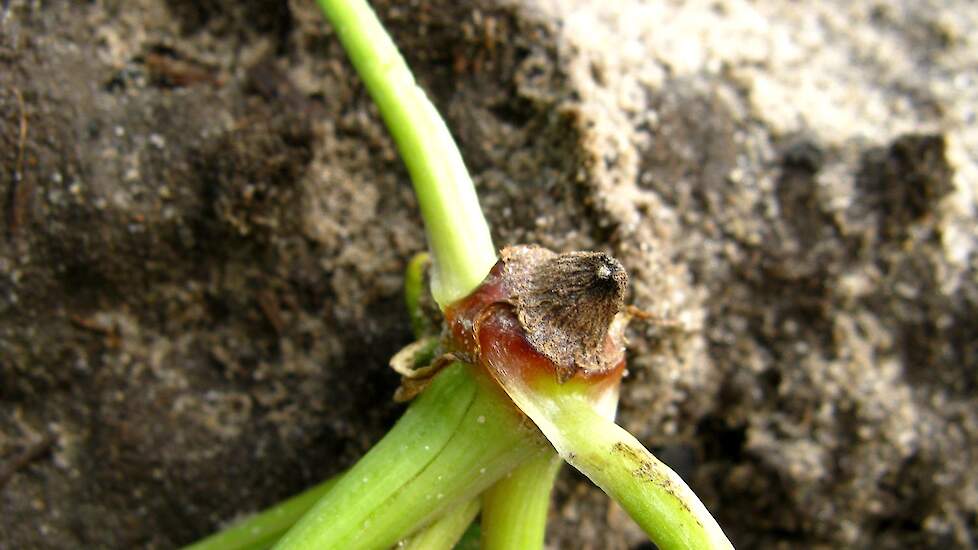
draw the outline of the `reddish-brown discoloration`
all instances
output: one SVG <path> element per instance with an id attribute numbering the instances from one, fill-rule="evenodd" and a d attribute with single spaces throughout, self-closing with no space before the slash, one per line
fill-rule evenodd
<path id="1" fill-rule="evenodd" d="M 445 349 L 466 362 L 485 366 L 492 372 L 503 369 L 510 375 L 516 375 L 529 383 L 541 376 L 553 377 L 564 383 L 575 379 L 585 381 L 595 391 L 603 391 L 619 383 L 625 367 L 623 323 L 612 323 L 607 329 L 601 344 L 601 350 L 595 352 L 607 367 L 599 369 L 571 368 L 557 364 L 532 343 L 517 313 L 519 300 L 517 294 L 525 285 L 525 281 L 519 280 L 506 263 L 507 254 L 504 249 L 503 259 L 496 264 L 480 287 L 468 296 L 450 306 L 446 311 Z"/>
<path id="2" fill-rule="evenodd" d="M 565 382 L 569 380 L 581 380 L 587 382 L 588 392 L 598 395 L 620 383 L 625 367 L 624 353 L 613 334 L 609 334 L 605 342 L 605 349 L 610 354 L 614 354 L 619 358 L 612 369 L 601 371 L 576 370 L 570 378 L 561 377 L 559 368 L 548 358 L 534 349 L 518 320 L 513 307 L 504 303 L 494 303 L 487 308 L 476 323 L 476 332 L 478 344 L 477 351 L 479 362 L 495 375 L 500 371 L 505 370 L 506 374 L 520 378 L 532 385 L 540 377 L 557 378 Z"/>
<path id="3" fill-rule="evenodd" d="M 478 353 L 475 333 L 475 329 L 479 316 L 490 306 L 495 303 L 507 303 L 511 295 L 511 289 L 503 276 L 503 262 L 497 262 L 481 285 L 469 295 L 448 307 L 445 312 L 446 323 L 445 348 L 470 363 L 478 363 Z"/>

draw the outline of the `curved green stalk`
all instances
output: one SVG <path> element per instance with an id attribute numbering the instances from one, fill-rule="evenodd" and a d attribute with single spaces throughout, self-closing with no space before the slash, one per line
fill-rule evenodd
<path id="1" fill-rule="evenodd" d="M 428 253 L 423 252 L 415 255 L 408 264 L 405 270 L 404 293 L 405 303 L 411 322 L 413 332 L 416 340 L 430 334 L 437 334 L 439 327 L 434 327 L 432 322 L 426 315 L 423 303 L 425 271 L 431 259 Z"/>
<path id="2" fill-rule="evenodd" d="M 259 513 L 238 522 L 226 529 L 184 548 L 183 550 L 261 550 L 269 547 L 276 541 L 325 494 L 338 482 L 340 476 L 335 476 L 305 491 Z"/>
<path id="3" fill-rule="evenodd" d="M 733 548 L 715 520 L 684 481 L 666 465 L 655 457 L 629 433 L 616 424 L 595 413 L 589 404 L 579 401 L 562 405 L 563 411 L 558 419 L 564 436 L 562 453 L 574 467 L 580 470 L 620 504 L 662 550 L 682 549 L 687 550 L 726 549 Z"/>
<path id="4" fill-rule="evenodd" d="M 409 171 L 420 206 L 435 264 L 431 290 L 437 303 L 443 308 L 466 295 L 482 281 L 496 261 L 495 249 L 472 182 L 450 132 L 424 92 L 416 83 L 404 59 L 365 0 L 318 0 L 319 5 L 332 23 L 350 59 L 379 109 Z"/>
<path id="5" fill-rule="evenodd" d="M 531 418 L 566 461 L 583 473 L 624 508 L 661 550 L 708 550 L 733 548 L 718 524 L 698 498 L 679 476 L 655 457 L 628 432 L 616 424 L 596 406 L 584 383 L 574 380 L 562 385 L 550 377 L 542 376 L 531 384 L 525 380 L 496 368 L 494 375 L 519 408 Z"/>
<path id="6" fill-rule="evenodd" d="M 474 498 L 467 503 L 448 513 L 438 520 L 410 538 L 398 547 L 402 550 L 451 550 L 463 535 L 481 509 L 480 499 Z M 404 285 L 405 303 L 411 320 L 413 335 L 419 340 L 439 332 L 440 327 L 436 327 L 425 311 L 424 300 L 426 271 L 430 264 L 430 255 L 423 251 L 413 257 L 406 268 Z M 420 359 L 428 364 L 433 358 L 429 352 L 429 357 Z"/>
<path id="7" fill-rule="evenodd" d="M 339 537 L 360 530 L 366 517 L 424 469 L 445 447 L 452 438 L 475 399 L 476 383 L 460 365 L 446 369 L 418 399 L 414 401 L 390 432 L 376 445 L 285 535 L 275 548 L 314 548 L 306 543 L 311 540 L 310 535 L 327 530 Z M 340 548 L 340 546 L 322 546 L 326 548 Z"/>
<path id="8" fill-rule="evenodd" d="M 423 91 L 416 85 L 411 72 L 365 0 L 318 0 L 380 111 L 407 166 L 419 202 L 435 264 L 431 283 L 434 299 L 443 308 L 468 294 L 480 283 L 496 261 L 495 250 L 471 180 L 448 129 Z M 491 422 L 512 420 L 512 407 L 502 396 L 475 387 L 475 380 L 464 368 L 457 364 L 439 375 L 425 394 L 412 405 L 391 432 L 361 460 L 334 490 L 310 491 L 286 508 L 297 515 L 323 493 L 329 493 L 286 535 L 276 548 L 303 548 L 326 530 L 334 538 L 365 529 L 358 521 L 394 496 L 395 491 L 405 493 L 413 480 L 445 445 L 459 426 L 454 419 L 476 401 L 475 391 L 484 399 L 489 396 L 496 409 L 505 408 L 509 415 L 492 412 L 484 417 Z M 509 442 L 513 448 L 493 458 L 485 469 L 485 482 L 469 486 L 482 488 L 517 464 L 539 442 L 523 433 L 519 442 L 499 438 L 503 446 Z M 244 532 L 232 530 L 201 542 L 227 541 Z M 419 295 L 407 296 L 409 310 L 414 312 Z M 424 330 L 422 318 L 411 318 L 416 331 Z M 478 507 L 475 491 L 463 491 Z M 408 277 L 421 272 L 414 263 Z M 508 435 L 522 433 L 509 424 Z M 390 536 L 376 527 L 369 533 Z M 208 550 L 219 546 L 203 546 L 197 550 Z M 373 484 L 367 481 L 376 474 Z"/>
<path id="9" fill-rule="evenodd" d="M 547 517 L 552 489 L 558 472 L 563 461 L 553 450 L 549 450 L 526 462 L 498 482 L 484 494 L 481 520 L 482 532 L 482 550 L 539 550 L 544 546 Z"/>
<path id="10" fill-rule="evenodd" d="M 491 381 L 482 375 L 477 382 L 484 385 L 476 394 L 475 400 L 452 440 L 433 462 L 407 486 L 391 498 L 367 519 L 372 529 L 366 530 L 341 548 L 385 548 L 416 529 L 418 525 L 425 525 L 454 507 L 476 497 L 497 480 L 548 445 L 539 434 L 498 388 L 490 387 Z M 392 539 L 382 535 L 383 531 L 400 532 L 400 537 Z"/>
<path id="11" fill-rule="evenodd" d="M 274 548 L 280 550 L 347 549 L 384 549 L 459 505 L 466 503 L 516 466 L 540 451 L 546 444 L 499 389 L 489 386 L 492 382 L 467 371 L 470 367 L 456 363 L 437 377 L 405 414 L 405 418 L 414 411 L 439 416 L 452 412 L 452 421 L 429 417 L 425 419 L 432 435 L 399 429 L 401 422 L 350 471 Z M 457 410 L 447 411 L 443 403 L 455 401 L 450 393 L 467 387 L 475 394 L 460 416 Z M 446 440 L 440 436 L 447 430 L 452 432 Z"/>

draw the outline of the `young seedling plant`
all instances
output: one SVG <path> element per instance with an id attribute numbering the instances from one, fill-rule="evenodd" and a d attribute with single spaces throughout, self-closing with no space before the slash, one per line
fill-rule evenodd
<path id="1" fill-rule="evenodd" d="M 278 550 L 415 548 L 433 550 L 452 549 L 463 535 L 470 544 L 474 532 L 468 527 L 481 512 L 481 547 L 487 550 L 542 549 L 550 491 L 562 460 L 581 471 L 621 505 L 661 550 L 733 548 L 716 522 L 685 482 L 614 421 L 624 367 L 624 329 L 631 315 L 623 303 L 628 278 L 621 264 L 606 254 L 591 252 L 556 253 L 534 245 L 504 247 L 497 256 L 470 177 L 450 133 L 365 0 L 318 0 L 377 106 L 408 169 L 425 224 L 431 256 L 420 255 L 407 266 L 406 299 L 417 341 L 392 358 L 392 365 L 403 377 L 396 399 L 412 401 L 399 421 L 364 457 L 345 473 L 191 546 L 194 550 L 274 548 Z M 441 319 L 425 314 L 429 309 L 440 310 Z M 429 296 L 437 307 L 424 307 Z"/>

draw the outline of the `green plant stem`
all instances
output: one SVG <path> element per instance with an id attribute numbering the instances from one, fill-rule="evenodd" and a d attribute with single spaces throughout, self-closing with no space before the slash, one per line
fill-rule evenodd
<path id="1" fill-rule="evenodd" d="M 277 547 L 284 548 L 291 547 L 286 542 L 322 525 L 336 530 L 337 534 L 355 531 L 362 527 L 363 518 L 400 488 L 407 481 L 418 474 L 447 445 L 475 398 L 476 384 L 461 368 L 450 368 L 434 381 L 425 393 L 414 401 L 391 431 L 361 459 L 323 499 L 293 527 Z M 396 460 L 400 456 L 406 460 Z"/>
<path id="2" fill-rule="evenodd" d="M 222 531 L 184 548 L 184 550 L 258 550 L 268 548 L 276 541 L 325 494 L 338 482 L 340 476 L 335 476 L 301 493 L 248 518 L 242 520 Z"/>
<path id="3" fill-rule="evenodd" d="M 476 377 L 467 366 L 457 363 L 440 374 L 431 385 L 411 406 L 395 427 L 359 462 L 345 475 L 329 493 L 286 534 L 276 547 L 280 550 L 304 550 L 336 548 L 380 549 L 388 547 L 438 518 L 448 510 L 470 500 L 517 465 L 541 450 L 545 443 L 501 391 L 484 376 Z"/>
<path id="4" fill-rule="evenodd" d="M 404 543 L 403 548 L 419 550 L 444 548 L 450 550 L 464 533 L 480 510 L 481 502 L 479 498 L 474 498 L 464 505 L 446 514 L 420 533 L 413 536 Z M 405 304 L 411 320 L 412 330 L 416 339 L 423 339 L 439 333 L 441 327 L 436 327 L 425 310 L 424 303 L 426 271 L 431 263 L 429 253 L 423 252 L 415 255 L 406 267 L 404 284 Z M 420 362 L 429 363 L 440 346 L 436 337 L 434 341 L 436 347 L 429 353 L 420 355 L 415 367 L 423 366 Z"/>
<path id="5" fill-rule="evenodd" d="M 425 223 L 435 265 L 431 291 L 437 303 L 443 308 L 466 295 L 480 283 L 496 261 L 495 249 L 472 182 L 449 130 L 424 92 L 416 83 L 402 56 L 365 0 L 317 0 L 320 6 L 333 25 L 349 57 L 377 106 L 397 146 L 410 174 Z"/>
<path id="6" fill-rule="evenodd" d="M 421 209 L 435 263 L 431 292 L 442 309 L 470 292 L 480 283 L 495 262 L 495 250 L 471 180 L 449 131 L 424 92 L 416 85 L 409 69 L 371 9 L 363 0 L 318 0 L 380 111 L 407 166 Z M 338 483 L 335 492 L 321 486 L 280 505 L 293 516 L 274 527 L 280 531 L 323 493 L 329 493 L 280 541 L 279 548 L 302 548 L 325 531 L 338 538 L 364 527 L 357 520 L 377 507 L 422 470 L 445 446 L 458 426 L 456 418 L 474 404 L 476 390 L 485 396 L 466 369 L 456 366 L 443 372 L 421 398 L 417 399 L 390 433 L 354 467 L 350 477 Z M 266 542 L 244 537 L 245 533 L 255 534 L 253 527 L 265 528 L 265 518 L 278 516 L 279 506 L 239 526 L 201 542 L 199 549 L 232 548 L 236 540 L 258 547 Z M 508 453 L 508 461 L 496 459 L 493 475 L 513 466 L 532 444 L 514 444 L 521 452 Z M 408 296 L 409 310 L 418 304 L 418 295 Z M 512 412 L 510 404 L 496 395 L 497 408 L 504 405 Z M 423 330 L 422 319 L 412 318 L 416 330 Z M 409 277 L 421 271 L 409 268 Z M 487 418 L 495 422 L 498 418 L 492 413 Z M 366 486 L 375 473 L 374 483 Z"/>
<path id="7" fill-rule="evenodd" d="M 371 526 L 383 526 L 364 533 L 345 548 L 385 548 L 395 541 L 380 535 L 383 530 L 407 534 L 437 518 L 448 510 L 476 497 L 493 483 L 524 461 L 549 446 L 534 428 L 498 388 L 488 386 L 493 383 L 484 376 L 479 376 L 477 382 L 485 385 L 476 392 L 475 400 L 452 440 L 433 462 L 410 483 L 374 512 L 368 520 Z"/>
<path id="8" fill-rule="evenodd" d="M 365 82 L 398 146 L 411 174 L 428 231 L 429 242 L 435 257 L 435 268 L 431 291 L 442 308 L 463 297 L 478 285 L 496 260 L 494 248 L 472 184 L 461 157 L 446 126 L 422 90 L 416 85 L 408 67 L 374 14 L 364 2 L 344 2 L 321 0 L 320 4 L 334 25 L 354 65 Z M 427 259 L 418 256 L 409 264 L 405 286 L 407 304 L 417 338 L 425 331 L 427 321 L 419 307 L 423 266 Z M 554 476 L 549 476 L 550 484 L 537 485 L 539 495 L 531 501 L 544 503 L 544 515 L 539 526 L 527 529 L 532 537 L 544 530 L 546 508 Z M 495 491 L 500 500 L 508 492 L 508 488 Z M 530 524 L 527 517 L 519 525 L 526 530 Z M 501 533 L 504 539 L 511 538 L 513 533 Z M 494 529 L 507 528 L 497 521 Z"/>
<path id="9" fill-rule="evenodd" d="M 411 322 L 412 330 L 416 339 L 420 339 L 429 334 L 437 334 L 437 327 L 434 327 L 432 321 L 427 317 L 422 304 L 423 299 L 425 271 L 430 261 L 429 253 L 422 252 L 415 255 L 408 264 L 405 270 L 404 293 L 405 303 Z"/>
<path id="10" fill-rule="evenodd" d="M 481 528 L 479 522 L 473 522 L 465 532 L 454 548 L 454 550 L 481 550 L 481 545 L 480 541 L 481 537 Z"/>
<path id="11" fill-rule="evenodd" d="M 708 550 L 733 548 L 718 524 L 698 498 L 679 476 L 655 457 L 629 433 L 600 412 L 585 384 L 575 381 L 562 384 L 551 378 L 541 377 L 531 385 L 523 379 L 501 373 L 500 383 L 519 408 L 531 418 L 566 461 L 586 475 L 625 509 L 661 550 Z"/>
<path id="12" fill-rule="evenodd" d="M 591 407 L 581 402 L 575 402 L 573 407 L 565 404 L 559 422 L 563 427 L 567 461 L 584 473 L 623 507 L 626 511 L 645 531 L 661 550 L 686 549 L 729 549 L 733 548 L 714 519 L 692 491 L 678 475 L 655 457 L 629 433 L 616 424 L 595 413 Z"/>
<path id="13" fill-rule="evenodd" d="M 422 212 L 434 261 L 431 293 L 442 308 L 470 293 L 483 279 L 496 260 L 495 250 L 473 186 L 458 150 L 446 126 L 422 90 L 416 85 L 408 67 L 373 12 L 364 1 L 319 0 L 319 4 L 332 22 L 353 64 L 365 82 L 389 129 L 408 168 Z M 324 519 L 316 514 L 330 511 L 327 497 L 308 518 L 305 525 L 322 524 Z M 483 391 L 475 398 L 484 397 L 497 405 L 505 403 L 504 416 L 512 412 L 508 402 L 489 391 Z M 416 312 L 419 297 L 409 289 L 417 286 L 416 281 L 408 281 L 408 311 Z M 295 540 L 311 540 L 312 528 L 299 526 L 295 531 Z M 379 519 L 401 518 L 402 524 L 414 521 L 399 514 L 389 514 Z M 423 319 L 412 316 L 416 332 L 423 329 Z M 497 421 L 493 414 L 477 416 L 478 420 Z M 409 278 L 418 273 L 417 264 L 412 262 Z M 542 488 L 545 500 L 549 499 L 550 485 Z M 466 490 L 473 498 L 477 493 L 470 483 Z M 503 499 L 509 490 L 504 488 L 498 494 Z M 500 460 L 508 469 L 516 464 Z M 396 531 L 402 527 L 390 525 L 388 531 Z M 519 448 L 529 446 L 513 442 Z M 529 438 L 522 434 L 523 443 Z"/>
<path id="14" fill-rule="evenodd" d="M 473 499 L 447 513 L 435 522 L 410 538 L 403 545 L 399 546 L 399 550 L 452 550 L 480 511 L 480 503 L 478 499 Z"/>
<path id="15" fill-rule="evenodd" d="M 536 457 L 526 462 L 491 487 L 483 496 L 483 510 L 481 518 L 482 534 L 482 550 L 508 550 L 512 549 L 529 550 L 540 549 L 544 546 L 547 517 L 553 485 L 563 460 L 550 448 Z"/>

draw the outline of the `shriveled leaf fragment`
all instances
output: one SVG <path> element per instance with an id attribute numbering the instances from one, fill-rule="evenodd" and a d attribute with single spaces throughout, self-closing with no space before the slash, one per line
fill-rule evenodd
<path id="1" fill-rule="evenodd" d="M 390 367 L 402 377 L 401 384 L 394 394 L 394 401 L 399 403 L 409 401 L 422 392 L 430 383 L 435 375 L 456 360 L 455 356 L 448 354 L 438 354 L 439 342 L 437 338 L 428 337 L 409 344 L 392 357 L 389 363 Z"/>

